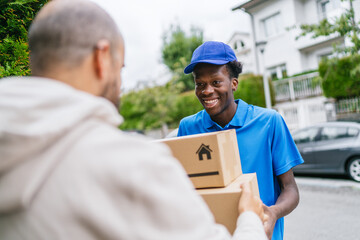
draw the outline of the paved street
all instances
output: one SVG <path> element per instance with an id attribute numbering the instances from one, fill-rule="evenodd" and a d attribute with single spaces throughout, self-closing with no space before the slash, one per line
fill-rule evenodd
<path id="1" fill-rule="evenodd" d="M 305 240 L 309 239 L 322 240 L 341 240 L 343 239 L 360 240 L 360 230 L 359 226 L 360 220 L 360 184 L 344 178 L 326 178 L 297 176 L 296 180 L 298 184 L 300 192 L 300 203 L 296 210 L 285 218 L 285 240 Z"/>

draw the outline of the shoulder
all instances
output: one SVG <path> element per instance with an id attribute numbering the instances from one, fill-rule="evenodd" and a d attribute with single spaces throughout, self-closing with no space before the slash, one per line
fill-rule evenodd
<path id="1" fill-rule="evenodd" d="M 257 106 L 253 106 L 254 115 L 255 114 L 261 116 L 263 116 L 269 118 L 277 117 L 279 115 L 278 112 L 273 109 L 269 109 Z"/>
<path id="2" fill-rule="evenodd" d="M 182 136 L 194 134 L 202 132 L 202 130 L 201 130 L 203 127 L 205 110 L 203 110 L 193 115 L 186 117 L 181 120 L 179 125 L 178 136 Z"/>
<path id="3" fill-rule="evenodd" d="M 180 125 L 192 125 L 199 122 L 203 119 L 203 115 L 205 110 L 202 110 L 195 114 L 185 117 L 180 121 Z"/>
<path id="4" fill-rule="evenodd" d="M 282 119 L 281 115 L 275 110 L 273 109 L 269 109 L 257 106 L 249 105 L 249 110 L 248 119 L 249 121 L 254 120 L 256 119 L 257 121 L 266 122 L 270 124 L 275 124 L 280 120 Z"/>
<path id="5" fill-rule="evenodd" d="M 140 135 L 136 136 L 128 134 L 114 127 L 104 124 L 98 124 L 89 129 L 76 143 L 70 150 L 67 158 L 77 159 L 77 165 L 83 169 L 88 169 L 90 173 L 98 174 L 102 176 L 123 175 L 129 177 L 142 171 L 141 169 L 147 169 L 150 171 L 162 171 L 158 168 L 170 168 L 177 167 L 177 160 L 173 158 L 171 152 L 167 146 L 163 144 L 153 142 L 152 139 L 147 138 Z"/>

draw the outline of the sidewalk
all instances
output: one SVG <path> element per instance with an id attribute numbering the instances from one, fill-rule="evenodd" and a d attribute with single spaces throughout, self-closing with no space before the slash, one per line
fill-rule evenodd
<path id="1" fill-rule="evenodd" d="M 358 190 L 360 190 L 360 183 L 351 180 L 343 179 L 335 179 L 316 177 L 309 177 L 297 176 L 295 177 L 296 183 L 300 186 L 310 186 L 314 187 L 314 186 L 318 187 L 337 188 L 350 188 Z"/>

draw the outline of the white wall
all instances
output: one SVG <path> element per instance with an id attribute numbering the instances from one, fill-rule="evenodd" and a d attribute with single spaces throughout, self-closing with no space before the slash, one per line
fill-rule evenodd
<path id="1" fill-rule="evenodd" d="M 298 26 L 302 24 L 313 24 L 319 22 L 318 9 L 316 0 L 269 0 L 264 3 L 257 6 L 249 10 L 254 17 L 255 31 L 256 37 L 255 42 L 267 41 L 263 59 L 259 51 L 255 52 L 259 55 L 260 73 L 264 68 L 270 68 L 282 64 L 286 64 L 288 76 L 301 72 L 318 68 L 319 56 L 333 52 L 332 43 L 335 41 L 345 41 L 335 35 L 327 37 L 321 37 L 313 40 L 309 35 L 296 40 L 295 37 L 299 35 L 300 31 L 295 29 L 289 31 L 284 29 L 287 27 Z M 311 125 L 315 123 L 327 121 L 327 115 L 325 107 L 326 98 L 323 96 L 319 97 L 298 100 L 293 102 L 286 102 L 278 104 L 275 107 L 284 118 L 291 130 Z M 262 20 L 278 12 L 281 14 L 281 22 L 283 30 L 277 35 L 266 39 L 262 24 Z M 360 0 L 355 0 L 353 4 L 355 11 L 356 22 L 360 21 Z M 344 1 L 339 8 L 334 10 L 330 15 L 339 15 L 347 5 Z"/>
<path id="2" fill-rule="evenodd" d="M 243 73 L 255 73 L 256 71 L 255 59 L 254 58 L 253 40 L 250 34 L 248 33 L 239 32 L 235 32 L 229 41 L 228 40 L 228 45 L 232 47 L 235 53 L 238 60 L 239 61 L 243 64 Z M 243 41 L 245 45 L 244 48 L 234 49 L 234 45 L 236 41 Z"/>
<path id="3" fill-rule="evenodd" d="M 256 38 L 256 42 L 263 41 L 267 41 L 263 58 L 257 49 L 259 60 L 259 69 L 262 74 L 264 67 L 268 69 L 281 64 L 286 64 L 287 74 L 290 75 L 317 68 L 319 56 L 332 51 L 332 42 L 338 39 L 337 35 L 333 35 L 326 37 L 320 37 L 316 39 L 312 39 L 310 35 L 302 37 L 297 40 L 295 39 L 300 33 L 300 29 L 285 29 L 294 26 L 299 26 L 302 24 L 309 24 L 318 23 L 319 19 L 317 4 L 317 0 L 269 0 L 264 3 L 249 10 L 254 15 L 254 21 Z M 263 24 L 264 19 L 277 13 L 280 11 L 282 30 L 278 35 L 270 37 L 265 36 Z M 354 5 L 356 18 L 360 20 L 360 0 L 354 0 Z M 348 5 L 345 1 L 339 8 L 332 11 L 330 15 L 339 15 Z"/>
<path id="4" fill-rule="evenodd" d="M 302 71 L 300 52 L 294 48 L 294 38 L 290 32 L 285 29 L 295 24 L 296 20 L 294 0 L 271 0 L 253 9 L 252 10 L 254 17 L 257 41 L 267 41 L 264 54 L 265 68 L 270 68 L 282 64 L 286 64 L 287 71 L 289 75 Z M 278 12 L 280 12 L 281 22 L 281 31 L 278 35 L 267 38 L 264 33 L 262 22 L 262 20 Z M 264 68 L 262 57 L 259 55 L 260 69 Z"/>
<path id="5" fill-rule="evenodd" d="M 327 115 L 325 107 L 325 104 L 327 100 L 325 97 L 321 96 L 319 97 L 299 100 L 295 102 L 288 102 L 277 104 L 276 107 L 279 113 L 284 119 L 290 131 L 309 126 L 318 123 L 327 121 Z"/>
<path id="6" fill-rule="evenodd" d="M 353 6 L 355 10 L 355 18 L 356 22 L 359 22 L 360 20 L 360 0 L 356 0 L 354 1 L 353 2 Z"/>
<path id="7" fill-rule="evenodd" d="M 319 20 L 318 15 L 317 4 L 316 6 L 317 2 L 316 0 L 307 0 L 303 1 L 303 11 L 304 12 L 300 13 L 303 17 L 300 21 L 296 23 L 300 24 L 316 24 Z M 298 2 L 302 0 L 294 0 Z"/>

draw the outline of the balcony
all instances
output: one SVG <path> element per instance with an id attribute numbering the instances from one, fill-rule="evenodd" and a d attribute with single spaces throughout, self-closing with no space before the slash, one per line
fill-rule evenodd
<path id="1" fill-rule="evenodd" d="M 276 102 L 295 101 L 295 100 L 324 95 L 322 90 L 320 81 L 315 80 L 318 76 L 318 72 L 311 73 L 302 75 L 290 78 L 274 81 L 272 82 L 275 92 L 275 96 Z"/>

